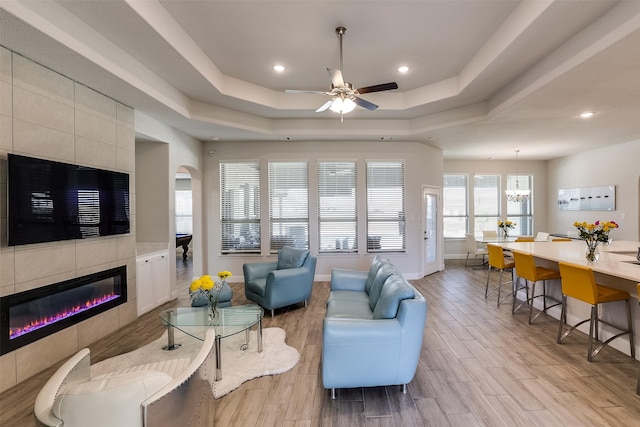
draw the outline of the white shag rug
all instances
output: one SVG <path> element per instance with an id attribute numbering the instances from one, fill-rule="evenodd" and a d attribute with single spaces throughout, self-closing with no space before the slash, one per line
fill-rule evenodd
<path id="1" fill-rule="evenodd" d="M 247 350 L 240 350 L 246 339 L 246 333 L 241 333 L 221 339 L 222 371 L 222 380 L 213 382 L 212 387 L 214 397 L 219 398 L 237 388 L 243 383 L 251 379 L 263 376 L 279 374 L 288 371 L 296 365 L 300 358 L 299 351 L 285 343 L 286 332 L 280 328 L 264 328 L 263 333 L 263 352 L 257 353 L 257 334 L 255 330 L 250 331 L 249 346 Z M 134 351 L 110 358 L 91 366 L 91 373 L 92 377 L 134 366 L 174 359 L 193 357 L 200 348 L 201 342 L 175 329 L 175 343 L 182 344 L 178 349 L 170 351 L 163 350 L 162 347 L 167 345 L 167 331 L 155 341 Z"/>

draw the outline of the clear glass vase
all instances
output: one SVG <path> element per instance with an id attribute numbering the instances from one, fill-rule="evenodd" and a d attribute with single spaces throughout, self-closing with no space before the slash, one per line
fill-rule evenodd
<path id="1" fill-rule="evenodd" d="M 597 243 L 591 245 L 589 244 L 588 243 L 585 249 L 585 257 L 588 263 L 593 263 L 597 262 L 600 256 L 599 248 L 598 247 Z"/>
<path id="2" fill-rule="evenodd" d="M 218 315 L 218 301 L 213 301 L 208 304 L 208 314 L 209 320 L 217 319 Z"/>

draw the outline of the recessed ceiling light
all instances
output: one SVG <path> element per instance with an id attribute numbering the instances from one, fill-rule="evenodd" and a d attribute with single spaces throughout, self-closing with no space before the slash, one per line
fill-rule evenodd
<path id="1" fill-rule="evenodd" d="M 580 117 L 584 119 L 590 118 L 594 116 L 595 114 L 595 112 L 591 112 L 592 111 L 588 112 L 584 112 L 580 114 Z"/>
<path id="2" fill-rule="evenodd" d="M 273 70 L 277 72 L 281 72 L 285 71 L 286 68 L 282 65 L 281 64 L 277 64 L 273 66 Z"/>
<path id="3" fill-rule="evenodd" d="M 407 66 L 401 66 L 397 68 L 398 72 L 403 73 L 407 73 L 409 71 L 409 67 Z"/>

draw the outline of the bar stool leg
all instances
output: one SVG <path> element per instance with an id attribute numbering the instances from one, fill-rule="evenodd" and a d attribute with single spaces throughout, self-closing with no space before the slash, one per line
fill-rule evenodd
<path id="1" fill-rule="evenodd" d="M 588 360 L 590 363 L 593 359 L 592 351 L 592 347 L 594 335 L 594 327 L 597 323 L 597 305 L 592 305 L 591 310 L 590 333 L 588 347 Z M 597 326 L 596 328 L 596 334 L 597 332 Z"/>
<path id="2" fill-rule="evenodd" d="M 626 301 L 627 315 L 629 334 L 630 350 L 630 354 L 633 359 L 635 359 L 635 345 L 633 328 L 633 324 L 631 310 L 630 300 L 628 298 Z"/>

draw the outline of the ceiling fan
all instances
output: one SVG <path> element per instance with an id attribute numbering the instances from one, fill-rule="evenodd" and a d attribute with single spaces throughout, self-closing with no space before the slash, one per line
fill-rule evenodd
<path id="1" fill-rule="evenodd" d="M 340 26 L 334 29 L 340 41 L 340 69 L 327 68 L 331 81 L 331 85 L 329 91 L 285 90 L 285 92 L 292 93 L 311 93 L 327 95 L 333 97 L 316 110 L 316 112 L 322 112 L 329 109 L 342 115 L 352 111 L 358 105 L 369 110 L 375 110 L 379 106 L 359 97 L 362 94 L 397 89 L 399 88 L 396 82 L 392 82 L 380 84 L 354 89 L 352 84 L 344 81 L 342 74 L 343 64 L 343 38 L 346 31 L 345 27 Z"/>

